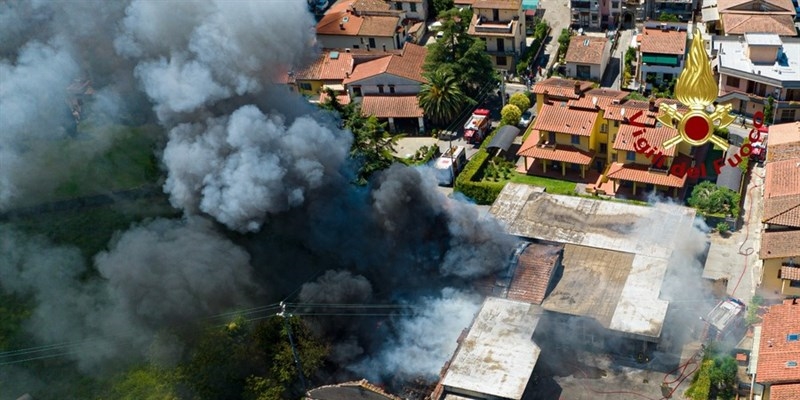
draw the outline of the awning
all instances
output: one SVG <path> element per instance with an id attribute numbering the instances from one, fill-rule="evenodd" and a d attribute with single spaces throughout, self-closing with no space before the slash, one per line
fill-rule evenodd
<path id="1" fill-rule="evenodd" d="M 717 21 L 720 19 L 719 12 L 717 7 L 708 7 L 701 10 L 703 23 L 704 22 L 708 22 Z"/>
<path id="2" fill-rule="evenodd" d="M 343 85 L 341 84 L 327 84 L 322 86 L 323 90 L 332 89 L 330 90 L 337 91 L 345 91 L 345 89 Z"/>
<path id="3" fill-rule="evenodd" d="M 487 147 L 487 149 L 496 148 L 502 149 L 504 151 L 508 151 L 515 138 L 519 135 L 520 131 L 517 127 L 506 125 L 499 129 Z"/>
<path id="4" fill-rule="evenodd" d="M 647 64 L 651 64 L 666 65 L 675 66 L 679 65 L 678 58 L 677 56 L 667 55 L 659 55 L 647 54 L 642 56 L 642 62 Z"/>
<path id="5" fill-rule="evenodd" d="M 522 0 L 522 9 L 525 10 L 533 10 L 537 9 L 539 4 L 539 0 Z"/>

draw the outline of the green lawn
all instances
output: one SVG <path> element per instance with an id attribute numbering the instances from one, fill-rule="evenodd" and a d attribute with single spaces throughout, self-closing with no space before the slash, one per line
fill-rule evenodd
<path id="1" fill-rule="evenodd" d="M 546 192 L 552 194 L 559 194 L 574 195 L 575 193 L 576 183 L 574 182 L 560 180 L 544 177 L 528 175 L 514 172 L 510 179 L 511 182 L 519 183 L 543 187 L 546 188 Z"/>

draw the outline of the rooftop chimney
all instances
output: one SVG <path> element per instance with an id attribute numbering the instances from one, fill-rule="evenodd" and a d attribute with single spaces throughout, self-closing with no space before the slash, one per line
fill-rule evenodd
<path id="1" fill-rule="evenodd" d="M 340 22 L 339 26 L 341 30 L 342 30 L 346 29 L 344 27 L 344 22 Z"/>
<path id="2" fill-rule="evenodd" d="M 649 99 L 649 110 L 651 111 L 655 111 L 656 109 L 655 101 L 656 103 L 655 97 L 651 96 Z"/>
<path id="3" fill-rule="evenodd" d="M 574 86 L 574 92 L 579 95 L 581 92 L 581 88 L 580 90 L 581 85 L 579 81 L 575 81 Z"/>

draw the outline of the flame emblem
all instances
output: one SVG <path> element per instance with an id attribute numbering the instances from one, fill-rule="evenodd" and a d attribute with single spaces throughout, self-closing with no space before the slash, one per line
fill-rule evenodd
<path id="1" fill-rule="evenodd" d="M 679 135 L 663 142 L 663 148 L 669 148 L 682 141 L 688 142 L 695 147 L 711 141 L 714 145 L 723 150 L 727 148 L 728 144 L 726 140 L 713 134 L 715 127 L 723 128 L 731 124 L 735 119 L 730 113 L 732 105 L 717 105 L 712 113 L 708 114 L 705 110 L 717 97 L 718 88 L 712 72 L 709 59 L 704 47 L 701 32 L 697 28 L 694 33 L 683 71 L 679 75 L 675 88 L 675 97 L 691 110 L 685 114 L 678 112 L 676 105 L 660 104 L 657 120 L 666 126 L 678 129 Z"/>

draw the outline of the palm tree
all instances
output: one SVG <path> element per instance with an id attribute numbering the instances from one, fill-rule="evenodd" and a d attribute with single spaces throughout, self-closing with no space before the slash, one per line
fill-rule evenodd
<path id="1" fill-rule="evenodd" d="M 471 100 L 460 89 L 456 78 L 451 71 L 440 69 L 426 75 L 428 82 L 422 85 L 419 95 L 419 104 L 423 108 L 425 115 L 435 123 L 440 124 L 445 124 L 451 122 L 459 113 L 464 105 L 468 104 Z"/>

